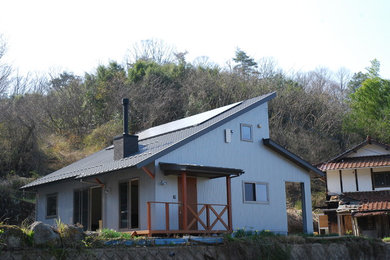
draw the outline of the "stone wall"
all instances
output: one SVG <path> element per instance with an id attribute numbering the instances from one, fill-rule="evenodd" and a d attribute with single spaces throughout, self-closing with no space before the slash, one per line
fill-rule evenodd
<path id="1" fill-rule="evenodd" d="M 287 259 L 300 260 L 311 259 L 324 260 L 341 259 L 345 260 L 366 259 L 390 259 L 390 245 L 383 243 L 367 241 L 352 242 L 306 243 L 302 244 L 280 245 L 289 252 L 287 257 L 282 251 L 279 255 L 275 250 L 281 250 L 273 245 L 268 245 L 268 248 L 263 246 L 259 247 L 254 243 L 233 242 L 222 245 L 206 246 L 191 246 L 137 247 L 118 247 L 87 249 L 34 249 L 6 250 L 0 251 L 0 258 L 5 260 L 10 259 L 14 260 L 21 259 L 81 259 L 100 259 L 104 260 L 129 259 L 141 260 L 148 259 L 221 259 L 258 259 L 262 258 L 269 259 Z"/>

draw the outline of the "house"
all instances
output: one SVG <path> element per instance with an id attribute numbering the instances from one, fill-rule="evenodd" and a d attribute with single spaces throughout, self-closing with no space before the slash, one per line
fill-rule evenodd
<path id="1" fill-rule="evenodd" d="M 258 230 L 268 230 L 280 233 L 287 233 L 287 224 L 285 182 L 298 182 L 302 186 L 304 231 L 309 233 L 313 232 L 311 203 L 310 178 L 324 175 L 318 169 L 269 139 L 268 112 L 268 102 L 275 97 L 277 93 L 270 93 L 148 129 L 135 135 L 128 135 L 128 100 L 124 98 L 124 134 L 114 138 L 113 145 L 22 187 L 37 192 L 36 219 L 52 225 L 59 217 L 65 224 L 80 223 L 88 230 L 108 228 L 120 231 L 134 231 L 138 234 L 209 233 L 230 232 L 234 229 L 242 228 Z"/>
<path id="2" fill-rule="evenodd" d="M 324 213 L 320 226 L 327 232 L 332 233 L 361 235 L 373 237 L 384 237 L 390 235 L 390 217 L 390 146 L 376 141 L 368 137 L 363 142 L 357 145 L 328 161 L 319 165 L 319 169 L 326 172 L 327 194 L 327 207 L 323 209 Z"/>

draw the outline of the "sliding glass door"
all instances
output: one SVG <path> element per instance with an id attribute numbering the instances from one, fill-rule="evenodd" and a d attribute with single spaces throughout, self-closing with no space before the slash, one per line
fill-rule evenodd
<path id="1" fill-rule="evenodd" d="M 119 224 L 119 229 L 135 229 L 139 228 L 139 179 L 133 179 L 127 182 L 123 182 L 119 184 L 119 217 L 120 215 Z"/>
<path id="2" fill-rule="evenodd" d="M 73 219 L 73 223 L 76 224 L 81 224 L 85 230 L 89 229 L 88 228 L 88 221 L 89 217 L 88 213 L 89 205 L 89 189 L 83 189 L 85 190 L 80 190 L 74 191 L 74 202 Z"/>

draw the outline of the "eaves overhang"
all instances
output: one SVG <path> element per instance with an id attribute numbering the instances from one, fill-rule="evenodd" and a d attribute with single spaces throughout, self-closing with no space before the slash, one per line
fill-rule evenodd
<path id="1" fill-rule="evenodd" d="M 160 168 L 164 173 L 164 175 L 179 175 L 184 172 L 190 176 L 210 178 L 210 179 L 214 178 L 225 177 L 237 177 L 244 173 L 244 170 L 240 169 L 220 167 L 189 164 L 164 163 L 160 162 L 159 164 Z"/>

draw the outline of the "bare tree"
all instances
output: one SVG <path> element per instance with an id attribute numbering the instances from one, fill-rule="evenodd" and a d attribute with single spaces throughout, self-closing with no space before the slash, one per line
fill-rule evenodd
<path id="1" fill-rule="evenodd" d="M 269 78 L 274 76 L 278 73 L 280 73 L 280 69 L 277 69 L 277 61 L 272 57 L 262 57 L 258 62 L 258 69 L 259 77 L 262 78 Z"/>
<path id="2" fill-rule="evenodd" d="M 174 52 L 175 54 L 175 48 L 171 45 L 166 44 L 162 40 L 152 39 L 144 40 L 140 42 L 133 45 L 132 49 L 128 51 L 129 53 L 127 59 L 127 64 L 129 65 L 139 60 L 151 60 L 156 62 L 159 64 L 164 64 L 173 62 L 175 59 Z"/>
<path id="3" fill-rule="evenodd" d="M 2 36 L 0 34 L 0 97 L 5 94 L 8 88 L 10 79 L 9 78 L 12 70 L 10 66 L 6 64 L 3 64 L 1 60 L 5 54 L 6 50 L 6 43 Z"/>
<path id="4" fill-rule="evenodd" d="M 343 97 L 346 93 L 348 89 L 348 83 L 351 79 L 351 74 L 349 70 L 343 67 L 336 72 L 336 75 L 335 75 L 338 82 L 339 90 Z"/>

